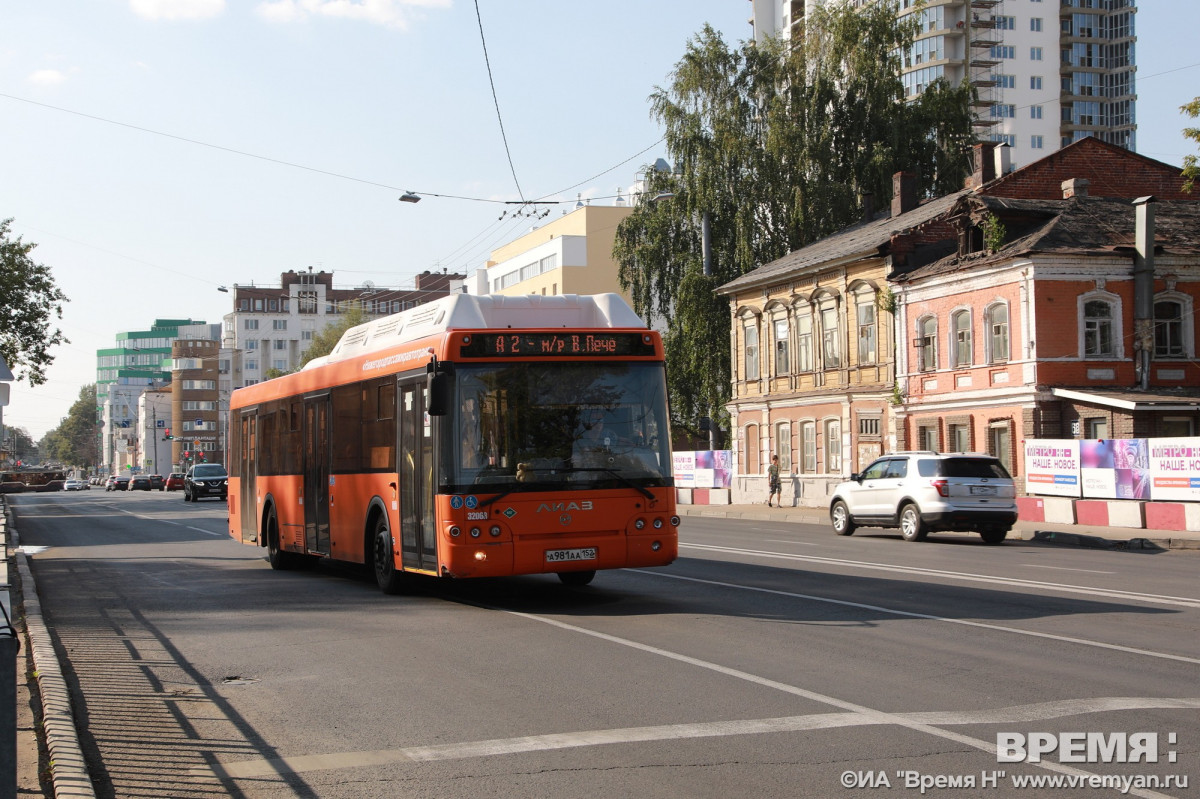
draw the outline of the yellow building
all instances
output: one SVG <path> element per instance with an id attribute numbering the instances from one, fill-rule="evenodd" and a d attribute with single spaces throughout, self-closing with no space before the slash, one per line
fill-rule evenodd
<path id="1" fill-rule="evenodd" d="M 509 295 L 541 295 L 617 293 L 632 305 L 630 296 L 618 286 L 618 265 L 612 255 L 617 227 L 633 210 L 628 206 L 593 206 L 587 205 L 546 223 L 493 251 L 487 265 L 478 275 L 474 293 Z"/>

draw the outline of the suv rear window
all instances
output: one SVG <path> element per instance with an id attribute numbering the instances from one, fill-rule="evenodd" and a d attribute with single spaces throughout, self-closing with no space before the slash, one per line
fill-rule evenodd
<path id="1" fill-rule="evenodd" d="M 1005 468 L 998 460 L 987 458 L 978 458 L 963 457 L 919 460 L 918 469 L 921 476 L 930 477 L 965 478 L 994 478 L 1012 479 Z"/>

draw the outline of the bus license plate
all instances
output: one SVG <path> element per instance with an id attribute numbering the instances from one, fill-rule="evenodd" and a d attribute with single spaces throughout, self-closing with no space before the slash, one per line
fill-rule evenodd
<path id="1" fill-rule="evenodd" d="M 546 551 L 545 555 L 547 563 L 592 560 L 597 559 L 597 550 L 594 546 L 587 548 L 581 548 L 554 550 L 550 550 Z"/>

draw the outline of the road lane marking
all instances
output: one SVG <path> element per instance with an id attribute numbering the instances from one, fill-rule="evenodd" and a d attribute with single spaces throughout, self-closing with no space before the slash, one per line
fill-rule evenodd
<path id="1" fill-rule="evenodd" d="M 233 779 L 257 778 L 281 773 L 350 768 L 406 762 L 428 762 L 500 756 L 607 745 L 731 736 L 769 734 L 879 725 L 883 722 L 874 715 L 855 712 L 834 712 L 759 719 L 749 719 L 579 731 L 462 742 L 429 746 L 306 755 L 215 764 L 213 771 L 220 776 Z M 961 726 L 984 724 L 1036 723 L 1074 716 L 1133 710 L 1200 709 L 1200 698 L 1106 697 L 1041 703 L 971 711 L 936 711 L 890 714 L 893 718 L 917 725 Z M 191 768 L 189 776 L 206 776 L 212 773 L 207 766 Z"/>
<path id="2" fill-rule="evenodd" d="M 1068 593 L 1078 593 L 1093 597 L 1101 596 L 1110 598 L 1193 608 L 1200 608 L 1200 599 L 1125 591 L 1013 578 L 998 577 L 982 574 L 959 572 L 845 559 L 775 552 L 700 544 L 679 544 L 680 549 L 696 549 L 724 554 L 737 554 L 776 559 L 799 561 L 891 572 L 1012 586 L 1048 589 Z"/>
<path id="3" fill-rule="evenodd" d="M 997 743 L 941 728 L 964 723 L 975 723 L 970 712 L 956 712 L 947 718 L 927 713 L 913 714 L 890 713 L 636 641 L 585 628 L 556 619 L 497 607 L 493 610 L 622 646 L 842 709 L 843 713 L 821 714 L 761 720 L 735 721 L 579 732 L 544 736 L 527 736 L 437 746 L 326 754 L 214 764 L 210 770 L 219 777 L 236 779 L 280 775 L 301 770 L 357 767 L 375 763 L 460 759 L 639 741 L 719 736 L 864 725 L 895 725 L 955 742 L 994 755 Z M 1129 709 L 1129 702 L 1149 701 L 1152 707 L 1200 709 L 1200 697 L 1171 699 L 1115 699 L 1118 709 Z M 1091 777 L 1094 773 L 1045 759 L 1032 766 L 1063 774 Z M 1165 794 L 1135 789 L 1129 793 L 1149 799 L 1162 799 Z M 1105 708 L 1103 699 L 1082 700 L 1087 708 Z M 1043 706 L 1056 707 L 1060 713 L 1072 704 L 1059 702 Z M 192 769 L 193 774 L 208 774 L 209 768 Z M 993 714 L 997 711 L 978 711 Z"/>
<path id="4" fill-rule="evenodd" d="M 1055 570 L 1060 570 L 1077 572 L 1081 572 L 1110 575 L 1115 574 L 1115 572 L 1073 568 L 1049 566 L 1038 564 L 1022 564 L 1029 568 L 1037 568 Z"/>
<path id="5" fill-rule="evenodd" d="M 952 618 L 916 612 L 899 610 L 875 605 L 774 589 L 736 584 L 646 570 L 631 570 L 639 574 L 733 589 L 757 592 L 804 600 L 844 606 L 897 616 L 929 620 L 1069 643 L 1123 652 L 1138 655 L 1200 665 L 1200 658 L 1195 658 L 1128 647 L 1103 642 L 961 619 Z"/>

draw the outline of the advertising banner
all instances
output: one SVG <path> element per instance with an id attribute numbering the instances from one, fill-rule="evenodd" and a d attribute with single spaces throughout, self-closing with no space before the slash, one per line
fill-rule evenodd
<path id="1" fill-rule="evenodd" d="M 1150 498 L 1156 500 L 1200 501 L 1200 437 L 1162 438 L 1150 439 L 1148 459 L 1151 485 Z"/>
<path id="2" fill-rule="evenodd" d="M 1026 492 L 1030 494 L 1053 495 L 1077 497 L 1081 496 L 1080 475 L 1080 449 L 1078 440 L 1061 440 L 1041 439 L 1025 441 Z"/>
<path id="3" fill-rule="evenodd" d="M 731 450 L 699 451 L 673 452 L 673 468 L 676 488 L 730 488 L 732 484 L 733 459 Z"/>
<path id="4" fill-rule="evenodd" d="M 1149 448 L 1147 439 L 1080 440 L 1080 452 L 1082 497 L 1089 498 L 1150 499 L 1150 485 Z"/>
<path id="5" fill-rule="evenodd" d="M 681 452 L 673 452 L 673 469 L 676 488 L 694 488 L 695 486 L 696 453 L 691 451 Z"/>
<path id="6" fill-rule="evenodd" d="M 1120 499 L 1150 499 L 1150 482 L 1149 449 L 1147 439 L 1118 439 L 1113 441 L 1113 456 L 1115 472 L 1116 497 Z"/>

